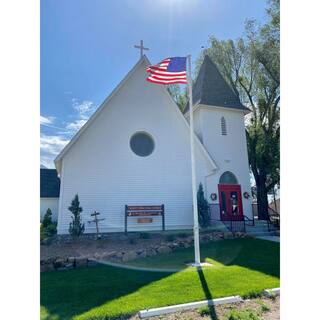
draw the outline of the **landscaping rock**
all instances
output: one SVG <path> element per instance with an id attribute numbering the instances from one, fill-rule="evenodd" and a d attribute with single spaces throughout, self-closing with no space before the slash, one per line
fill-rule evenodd
<path id="1" fill-rule="evenodd" d="M 68 263 L 73 265 L 74 267 L 75 263 L 75 257 L 68 257 L 67 260 Z"/>
<path id="2" fill-rule="evenodd" d="M 146 250 L 143 250 L 139 252 L 138 255 L 139 258 L 145 258 L 147 255 Z"/>
<path id="3" fill-rule="evenodd" d="M 55 269 L 52 263 L 50 264 L 45 264 L 40 266 L 40 271 L 43 272 L 54 271 Z"/>
<path id="4" fill-rule="evenodd" d="M 77 257 L 75 260 L 75 266 L 78 267 L 83 267 L 87 266 L 88 259 L 85 257 Z"/>
<path id="5" fill-rule="evenodd" d="M 127 262 L 133 260 L 137 258 L 137 253 L 134 251 L 128 251 L 130 252 L 126 252 L 122 257 L 122 261 L 124 262 Z"/>
<path id="6" fill-rule="evenodd" d="M 147 248 L 146 251 L 146 256 L 149 257 L 153 256 L 157 254 L 156 250 L 152 248 Z"/>
<path id="7" fill-rule="evenodd" d="M 224 235 L 225 240 L 226 239 L 230 239 L 234 237 L 232 232 L 225 232 Z"/>
<path id="8" fill-rule="evenodd" d="M 160 253 L 168 253 L 172 251 L 170 247 L 168 246 L 163 245 L 159 247 L 158 246 L 157 252 Z"/>
<path id="9" fill-rule="evenodd" d="M 65 263 L 65 259 L 61 258 L 59 258 L 55 260 L 53 264 L 54 268 L 57 269 L 63 267 L 64 267 Z"/>

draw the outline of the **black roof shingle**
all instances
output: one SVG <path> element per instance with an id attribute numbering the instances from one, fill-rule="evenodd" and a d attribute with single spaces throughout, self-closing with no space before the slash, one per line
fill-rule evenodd
<path id="1" fill-rule="evenodd" d="M 49 198 L 55 197 L 59 197 L 60 189 L 60 180 L 58 176 L 57 177 L 57 173 L 56 169 L 45 169 L 41 168 L 40 171 L 40 197 Z"/>
<path id="2" fill-rule="evenodd" d="M 198 76 L 195 83 L 193 87 L 193 101 L 194 105 L 199 104 L 242 110 L 249 110 L 244 106 L 240 102 L 239 98 L 225 80 L 219 71 L 216 65 L 211 60 L 208 55 L 205 55 L 204 60 L 200 68 Z M 189 103 L 186 107 L 184 112 L 187 112 L 189 109 Z"/>

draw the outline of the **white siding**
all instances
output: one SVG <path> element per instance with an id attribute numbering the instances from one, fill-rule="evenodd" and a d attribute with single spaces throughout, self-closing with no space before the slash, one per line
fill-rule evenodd
<path id="1" fill-rule="evenodd" d="M 201 133 L 204 146 L 209 153 L 215 160 L 219 168 L 214 174 L 206 178 L 206 191 L 208 200 L 211 193 L 218 193 L 218 185 L 221 174 L 226 171 L 230 171 L 235 174 L 241 187 L 242 194 L 246 191 L 251 194 L 249 167 L 243 112 L 235 110 L 230 110 L 222 108 L 200 107 L 196 112 L 199 119 L 197 131 Z M 242 196 L 244 215 L 252 217 L 251 198 L 246 199 Z M 226 119 L 227 135 L 221 135 L 221 119 L 222 116 Z M 214 202 L 218 204 L 218 199 Z"/>
<path id="2" fill-rule="evenodd" d="M 113 97 L 109 103 L 69 150 L 62 159 L 61 185 L 58 230 L 59 234 L 67 233 L 70 219 L 70 213 L 68 207 L 74 195 L 78 193 L 83 212 L 82 216 L 85 223 L 86 232 L 95 232 L 94 226 L 86 223 L 91 219 L 90 215 L 94 210 L 99 211 L 105 220 L 100 223 L 102 232 L 124 231 L 124 205 L 165 205 L 165 211 L 166 229 L 191 228 L 193 223 L 192 212 L 191 177 L 189 133 L 176 106 L 161 86 L 146 82 L 145 65 L 141 65 L 131 76 L 122 88 Z M 149 157 L 139 157 L 132 152 L 129 145 L 130 138 L 136 131 L 145 131 L 152 135 L 155 142 L 154 152 Z M 197 173 L 198 181 L 204 181 L 204 177 L 212 172 L 212 166 L 197 146 L 196 151 Z M 160 217 L 153 217 L 155 223 L 149 224 L 136 224 L 137 218 L 129 218 L 129 230 L 141 230 L 160 229 L 161 224 Z"/>
<path id="3" fill-rule="evenodd" d="M 42 220 L 44 215 L 46 212 L 48 208 L 50 208 L 52 212 L 52 219 L 53 221 L 57 221 L 58 217 L 58 210 L 59 198 L 40 198 L 40 212 L 41 220 Z"/>

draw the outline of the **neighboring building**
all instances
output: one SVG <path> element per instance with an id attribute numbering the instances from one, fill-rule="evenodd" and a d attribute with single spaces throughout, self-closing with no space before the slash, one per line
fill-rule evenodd
<path id="1" fill-rule="evenodd" d="M 47 169 L 41 168 L 40 171 L 40 209 L 41 221 L 48 208 L 50 208 L 52 212 L 52 221 L 58 221 L 58 207 L 59 203 L 60 183 L 60 179 L 58 178 L 56 169 Z"/>
<path id="2" fill-rule="evenodd" d="M 125 205 L 165 205 L 165 229 L 184 229 L 193 227 L 190 147 L 188 117 L 188 111 L 183 115 L 164 86 L 146 82 L 146 68 L 151 64 L 144 55 L 56 158 L 55 163 L 61 181 L 58 222 L 58 234 L 67 234 L 71 216 L 68 208 L 75 194 L 79 195 L 80 204 L 83 209 L 82 216 L 87 232 L 95 232 L 95 224 L 88 224 L 93 211 L 98 211 L 104 220 L 100 222 L 100 231 L 105 232 L 124 232 L 125 216 Z M 221 76 L 217 68 L 209 58 L 205 58 L 194 86 L 195 148 L 197 184 L 202 183 L 208 201 L 220 207 L 219 218 L 247 215 L 252 218 L 251 199 L 242 195 L 250 192 L 249 170 L 244 123 L 244 116 L 248 111 Z M 128 231 L 157 230 L 161 229 L 161 217 L 153 216 L 149 219 L 140 219 L 136 217 L 128 217 Z"/>

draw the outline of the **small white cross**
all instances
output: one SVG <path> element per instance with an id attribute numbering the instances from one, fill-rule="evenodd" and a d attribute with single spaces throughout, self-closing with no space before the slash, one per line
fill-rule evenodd
<path id="1" fill-rule="evenodd" d="M 143 54 L 143 50 L 150 50 L 150 49 L 143 46 L 143 40 L 140 40 L 140 46 L 138 45 L 134 45 L 134 47 L 140 49 L 140 58 L 142 58 Z"/>

